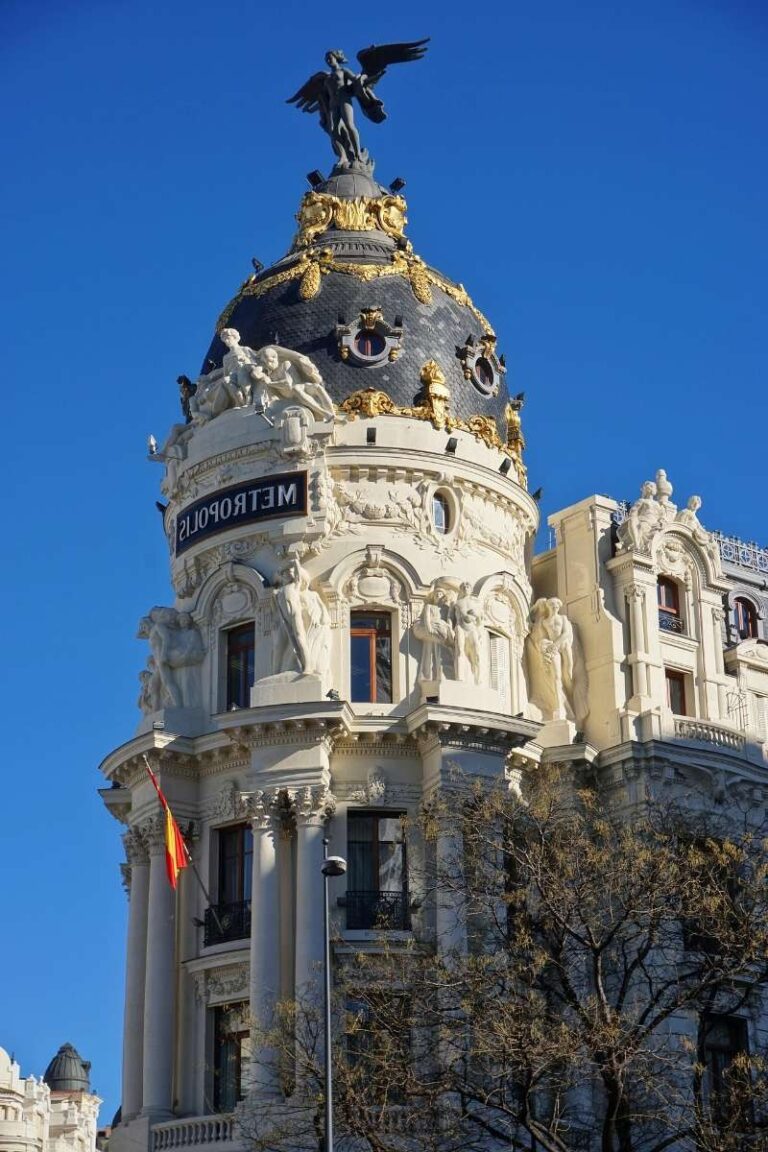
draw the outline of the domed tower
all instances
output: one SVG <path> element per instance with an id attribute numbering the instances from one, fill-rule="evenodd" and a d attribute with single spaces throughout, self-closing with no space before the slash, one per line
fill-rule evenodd
<path id="1" fill-rule="evenodd" d="M 137 735 L 104 760 L 105 804 L 124 823 L 129 896 L 122 1118 L 112 1137 L 116 1149 L 233 1140 L 232 1118 L 244 1097 L 275 1093 L 255 1060 L 248 1076 L 249 1031 L 277 999 L 290 999 L 312 982 L 324 948 L 321 865 L 325 835 L 350 864 L 333 916 L 337 938 L 376 949 L 389 931 L 399 940 L 430 933 L 447 912 L 418 890 L 423 845 L 407 842 L 402 818 L 463 777 L 504 778 L 540 727 L 527 695 L 521 662 L 531 600 L 527 561 L 538 522 L 537 505 L 527 492 L 519 398 L 510 401 L 497 334 L 465 290 L 416 255 L 406 235 L 406 203 L 398 191 L 378 186 L 351 117 L 350 90 L 371 120 L 384 114 L 372 86 L 389 64 L 418 59 L 424 45 L 394 45 L 360 54 L 363 73 L 339 88 L 340 53 L 328 53 L 329 72 L 316 74 L 293 99 L 320 116 L 338 160 L 328 179 L 315 172 L 297 213 L 298 229 L 284 258 L 249 278 L 223 310 L 197 379 L 180 377 L 183 418 L 150 457 L 161 464 L 174 602 L 150 608 L 138 627 L 150 650 L 142 677 Z M 164 824 L 146 763 L 150 762 L 188 842 L 198 876 L 185 869 L 175 894 L 165 876 Z"/>

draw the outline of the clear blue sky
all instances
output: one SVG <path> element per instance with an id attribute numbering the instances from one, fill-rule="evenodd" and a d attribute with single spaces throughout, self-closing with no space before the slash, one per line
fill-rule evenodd
<path id="1" fill-rule="evenodd" d="M 0 1045 L 15 1051 L 25 1073 L 40 1074 L 62 1041 L 72 1041 L 91 1062 L 106 1122 L 118 1104 L 126 901 L 119 883 L 120 830 L 100 805 L 97 765 L 109 750 L 132 735 L 143 644 L 133 638 L 139 615 L 170 597 L 164 539 L 154 503 L 161 470 L 144 461 L 147 432 L 162 436 L 177 415 L 176 375 L 197 373 L 219 311 L 249 272 L 252 254 L 269 263 L 288 248 L 306 171 L 330 166 L 330 148 L 315 121 L 283 103 L 336 45 L 352 55 L 368 43 L 433 36 L 425 61 L 390 73 L 382 87 L 390 119 L 367 133 L 381 182 L 406 177 L 411 237 L 418 253 L 467 287 L 498 333 L 513 391 L 525 390 L 530 485 L 544 485 L 544 515 L 594 492 L 630 497 L 659 466 L 666 467 L 678 496 L 703 495 L 702 522 L 765 543 L 766 415 L 768 9 L 761 0 L 553 0 L 412 4 L 399 16 L 391 6 L 194 0 L 4 0 L 0 6 L 0 101 L 3 145 L 0 202 L 3 369 L 4 682 L 5 724 L 0 861 L 3 937 L 0 953 Z"/>

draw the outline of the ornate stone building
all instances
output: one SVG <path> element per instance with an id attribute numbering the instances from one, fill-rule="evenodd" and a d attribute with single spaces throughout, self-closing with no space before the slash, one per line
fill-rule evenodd
<path id="1" fill-rule="evenodd" d="M 423 845 L 404 841 L 400 821 L 457 776 L 509 781 L 541 761 L 592 762 L 611 786 L 623 786 L 643 766 L 656 777 L 694 781 L 714 803 L 746 792 L 764 807 L 768 647 L 763 552 L 753 549 L 755 571 L 699 523 L 697 497 L 679 510 L 661 470 L 631 507 L 594 495 L 552 516 L 556 547 L 534 557 L 539 508 L 527 489 L 520 396 L 510 399 L 498 335 L 465 290 L 415 255 L 405 234 L 406 204 L 399 192 L 377 185 L 368 163 L 352 160 L 321 181 L 315 172 L 299 208 L 297 232 L 286 257 L 247 279 L 220 316 L 198 380 L 180 377 L 183 418 L 149 455 L 162 465 L 173 605 L 151 608 L 138 627 L 150 650 L 141 682 L 139 728 L 103 762 L 105 806 L 123 824 L 129 899 L 121 1123 L 112 1134 L 114 1150 L 238 1142 L 231 1120 L 239 1098 L 261 1086 L 248 1083 L 249 1025 L 271 997 L 291 997 L 314 976 L 323 954 L 321 859 L 326 832 L 350 868 L 335 890 L 334 932 L 343 943 L 375 947 L 381 924 L 401 939 L 438 929 L 444 911 L 413 888 Z M 175 898 L 166 881 L 158 803 L 143 762 L 148 756 L 192 848 L 209 899 L 187 870 Z"/>
<path id="2" fill-rule="evenodd" d="M 98 1114 L 101 1101 L 91 1090 L 89 1080 L 90 1065 L 83 1061 L 71 1045 L 65 1043 L 52 1059 L 41 1081 L 32 1076 L 23 1079 L 19 1065 L 0 1047 L 0 1149 L 4 1152 L 95 1152 Z"/>

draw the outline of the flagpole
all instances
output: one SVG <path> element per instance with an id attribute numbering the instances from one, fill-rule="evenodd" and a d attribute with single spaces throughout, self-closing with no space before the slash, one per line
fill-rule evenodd
<path id="1" fill-rule="evenodd" d="M 184 837 L 181 838 L 183 848 L 188 864 L 192 869 L 219 931 L 223 936 L 224 930 L 215 907 L 212 902 L 208 891 L 204 883 Z M 164 796 L 161 792 L 153 773 L 146 753 L 142 755 L 150 777 L 155 788 L 164 810 L 170 811 Z"/>

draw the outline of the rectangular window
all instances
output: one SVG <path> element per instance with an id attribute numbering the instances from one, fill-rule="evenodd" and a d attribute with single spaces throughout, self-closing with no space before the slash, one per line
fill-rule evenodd
<path id="1" fill-rule="evenodd" d="M 392 654 L 391 619 L 388 614 L 376 614 L 353 612 L 351 616 L 350 643 L 351 669 L 351 701 L 356 702 L 388 703 L 392 701 Z"/>
<path id="2" fill-rule="evenodd" d="M 247 1091 L 250 1056 L 250 1035 L 246 1025 L 248 1017 L 248 1003 L 242 1003 L 221 1006 L 214 1009 L 213 1095 L 214 1112 L 228 1113 L 233 1111 L 237 1103 L 245 1097 Z"/>
<path id="3" fill-rule="evenodd" d="M 250 707 L 250 693 L 254 677 L 255 630 L 253 622 L 229 630 L 226 634 L 226 709 Z"/>
<path id="4" fill-rule="evenodd" d="M 704 1015 L 700 1024 L 700 1044 L 701 1062 L 704 1068 L 704 1097 L 715 1123 L 739 1126 L 739 1118 L 745 1127 L 751 1118 L 743 1114 L 748 1106 L 746 1100 L 748 1093 L 739 1092 L 739 1077 L 748 1073 L 733 1066 L 738 1056 L 748 1056 L 747 1023 L 743 1018 L 714 1015 Z"/>
<path id="5" fill-rule="evenodd" d="M 681 672 L 666 668 L 665 673 L 667 705 L 675 715 L 688 715 L 686 704 L 686 696 L 685 675 Z"/>
<path id="6" fill-rule="evenodd" d="M 250 937 L 251 922 L 251 899 L 253 838 L 250 826 L 243 824 L 216 831 L 218 854 L 217 902 L 206 910 L 204 923 L 205 927 L 204 946 Z"/>
<path id="7" fill-rule="evenodd" d="M 348 929 L 368 929 L 372 928 L 405 929 L 409 927 L 409 916 L 407 892 L 406 850 L 402 813 L 349 811 L 347 818 L 348 853 L 347 924 Z"/>
<path id="8" fill-rule="evenodd" d="M 685 631 L 684 623 L 680 607 L 680 590 L 676 581 L 667 577 L 659 577 L 657 583 L 657 590 L 659 625 L 662 630 L 682 635 Z"/>

